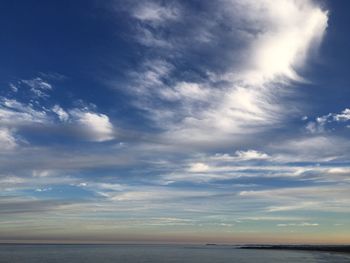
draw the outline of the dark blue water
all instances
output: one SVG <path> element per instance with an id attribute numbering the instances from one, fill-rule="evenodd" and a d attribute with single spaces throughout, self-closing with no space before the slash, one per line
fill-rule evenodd
<path id="1" fill-rule="evenodd" d="M 191 263 L 276 263 L 326 263 L 330 262 L 341 263 L 350 262 L 350 255 L 345 254 L 321 252 L 268 250 L 248 250 L 217 246 L 210 247 L 206 246 L 188 246 L 184 245 L 168 246 L 142 245 L 0 245 L 0 263 L 104 263 Z"/>

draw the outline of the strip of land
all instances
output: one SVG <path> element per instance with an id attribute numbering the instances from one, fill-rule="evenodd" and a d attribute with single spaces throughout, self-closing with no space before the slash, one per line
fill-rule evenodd
<path id="1" fill-rule="evenodd" d="M 350 245 L 298 245 L 245 245 L 240 247 L 242 249 L 254 249 L 275 250 L 294 250 L 313 251 L 336 252 L 349 253 L 350 253 Z"/>

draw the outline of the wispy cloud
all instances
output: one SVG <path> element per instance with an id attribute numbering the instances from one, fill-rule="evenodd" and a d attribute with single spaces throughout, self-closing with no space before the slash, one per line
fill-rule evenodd
<path id="1" fill-rule="evenodd" d="M 2 151 L 7 150 L 9 150 L 14 148 L 17 146 L 16 139 L 13 134 L 10 130 L 5 128 L 6 129 L 0 129 L 0 144 L 2 149 L 1 149 Z"/>
<path id="2" fill-rule="evenodd" d="M 228 140 L 240 140 L 244 133 L 245 137 L 282 124 L 285 115 L 292 112 L 283 103 L 279 103 L 289 91 L 287 87 L 290 81 L 304 81 L 296 71 L 305 65 L 313 50 L 317 48 L 327 27 L 328 13 L 310 1 L 281 1 L 277 3 L 267 0 L 256 4 L 253 0 L 242 3 L 238 1 L 222 1 L 213 10 L 214 17 L 209 22 L 203 12 L 214 6 L 203 3 L 201 12 L 189 17 L 185 15 L 179 20 L 176 9 L 187 12 L 178 2 L 176 8 L 148 2 L 139 5 L 132 11 L 133 16 L 143 23 L 167 20 L 171 20 L 172 26 L 162 23 L 162 30 L 155 28 L 147 33 L 147 37 L 168 43 L 174 50 L 176 56 L 168 55 L 155 43 L 151 44 L 148 40 L 151 51 L 138 71 L 130 72 L 136 81 L 131 83 L 129 91 L 133 92 L 135 105 L 145 111 L 147 117 L 152 119 L 153 124 L 165 131 L 160 135 L 161 140 L 206 145 L 215 144 L 211 138 L 215 138 L 216 143 Z M 175 63 L 180 60 L 190 64 L 198 74 L 197 78 L 186 78 L 186 74 L 181 74 L 181 66 Z M 218 53 L 218 63 L 211 59 L 209 51 L 222 46 L 226 47 Z M 212 40 L 203 43 L 198 40 L 196 32 L 205 32 Z M 224 23 L 231 30 L 224 33 L 218 25 Z M 200 64 L 200 56 L 207 57 L 209 63 Z M 186 32 L 178 30 L 176 26 L 186 24 Z M 193 48 L 193 43 L 199 43 L 196 52 Z M 152 12 L 148 6 L 156 5 Z M 239 55 L 233 60 L 231 53 Z M 163 32 L 171 32 L 170 38 Z M 225 16 L 225 21 L 219 18 Z"/>
<path id="3" fill-rule="evenodd" d="M 163 23 L 169 20 L 177 19 L 179 15 L 179 11 L 176 7 L 171 5 L 172 4 L 165 5 L 161 5 L 155 1 L 144 1 L 146 2 L 138 3 L 132 11 L 132 15 L 137 19 L 144 22 L 153 23 Z"/>
<path id="4" fill-rule="evenodd" d="M 30 91 L 37 97 L 42 98 L 48 97 L 49 96 L 47 92 L 53 89 L 52 85 L 41 78 L 39 77 L 36 78 L 28 80 L 21 80 L 21 84 L 22 83 L 30 87 Z"/>
<path id="5" fill-rule="evenodd" d="M 295 223 L 281 224 L 277 224 L 278 227 L 316 227 L 320 225 L 317 223 L 312 223 L 304 222 L 302 223 Z"/>

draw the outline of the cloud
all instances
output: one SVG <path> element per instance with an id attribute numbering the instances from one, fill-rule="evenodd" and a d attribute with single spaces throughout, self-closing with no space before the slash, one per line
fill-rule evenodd
<path id="1" fill-rule="evenodd" d="M 234 180 L 247 180 L 252 183 L 241 184 L 239 183 L 234 183 L 235 187 L 245 187 L 249 188 L 257 186 L 254 182 L 254 180 L 263 180 L 270 179 L 292 182 L 307 181 L 310 183 L 323 183 L 346 182 L 350 181 L 347 177 L 350 173 L 350 171 L 346 164 L 338 164 L 337 168 L 334 168 L 330 165 L 325 164 L 321 165 L 317 164 L 313 165 L 299 165 L 299 166 L 276 162 L 269 165 L 265 164 L 263 165 L 259 164 L 243 165 L 239 163 L 235 163 L 226 165 L 222 163 L 209 165 L 201 163 L 192 164 L 189 169 L 180 169 L 170 171 L 166 174 L 162 174 L 161 179 L 157 180 L 161 183 L 166 184 L 172 184 L 178 182 L 191 182 L 197 184 L 210 184 L 214 182 L 223 184 L 226 182 Z"/>
<path id="2" fill-rule="evenodd" d="M 181 19 L 175 19 L 170 7 L 157 4 L 151 13 L 149 6 L 153 6 L 155 2 L 146 1 L 131 11 L 133 16 L 144 23 L 162 20 L 171 21 L 171 25 L 163 22 L 160 30 L 156 25 L 151 29 L 143 26 L 140 37 L 146 42 L 149 51 L 138 68 L 129 73 L 133 79 L 129 84 L 128 91 L 133 98 L 134 105 L 143 110 L 146 118 L 151 119 L 154 126 L 162 131 L 158 139 L 166 142 L 171 141 L 177 144 L 191 144 L 198 147 L 224 145 L 228 141 L 237 142 L 244 138 L 283 125 L 286 117 L 295 114 L 288 105 L 286 97 L 296 92 L 288 89 L 291 81 L 306 81 L 296 72 L 302 69 L 319 45 L 327 27 L 328 14 L 312 1 L 290 1 L 284 0 L 277 3 L 271 0 L 242 2 L 222 0 L 217 6 L 204 2 L 196 12 L 189 6 L 183 7 L 182 3 L 176 2 L 176 8 L 181 11 Z M 165 51 L 170 48 L 173 52 Z M 205 35 L 206 41 L 202 41 Z"/>
<path id="3" fill-rule="evenodd" d="M 210 159 L 215 161 L 224 162 L 235 162 L 248 161 L 252 161 L 267 160 L 271 158 L 268 154 L 264 152 L 251 149 L 247 150 L 236 150 L 234 154 L 224 153 L 217 153 L 213 156 L 210 156 Z"/>
<path id="4" fill-rule="evenodd" d="M 69 205 L 68 201 L 43 200 L 35 200 L 27 198 L 9 197 L 5 197 L 0 202 L 0 214 L 4 217 L 12 214 L 17 215 L 24 214 L 47 213 L 51 211 L 57 211 L 63 208 L 67 205 Z"/>
<path id="5" fill-rule="evenodd" d="M 169 169 L 163 168 L 163 173 L 159 179 L 159 183 L 172 184 L 179 182 L 190 182 L 196 184 L 206 184 L 230 182 L 234 180 L 244 180 L 254 184 L 254 180 L 262 180 L 269 179 L 293 182 L 307 181 L 310 183 L 321 183 L 346 182 L 349 171 L 347 167 L 348 154 L 350 145 L 345 138 L 341 138 L 332 136 L 305 136 L 307 137 L 292 138 L 274 142 L 265 145 L 265 149 L 272 154 L 254 150 L 236 150 L 234 154 L 224 153 L 207 154 L 203 153 L 191 155 L 186 160 L 176 161 L 176 166 L 167 163 Z M 255 187 L 248 183 L 247 187 Z M 235 184 L 236 187 L 241 184 Z"/>
<path id="6" fill-rule="evenodd" d="M 130 72 L 130 76 L 134 82 L 133 84 L 134 88 L 133 92 L 140 94 L 151 95 L 152 92 L 160 92 L 154 87 L 160 88 L 164 85 L 163 81 L 166 77 L 173 69 L 173 65 L 163 60 L 158 60 L 154 59 L 152 60 L 148 60 L 144 61 L 140 67 L 142 73 L 136 72 Z"/>
<path id="7" fill-rule="evenodd" d="M 4 151 L 14 149 L 17 145 L 16 139 L 13 134 L 10 130 L 5 128 L 6 129 L 0 129 L 0 151 Z"/>
<path id="8" fill-rule="evenodd" d="M 172 88 L 165 89 L 165 88 L 159 90 L 160 94 L 165 100 L 174 101 L 183 101 L 187 100 L 194 101 L 204 101 L 208 100 L 210 96 L 212 96 L 210 89 L 200 85 L 197 83 L 181 82 L 179 83 L 178 83 Z"/>
<path id="9" fill-rule="evenodd" d="M 164 38 L 161 32 L 163 28 L 167 27 L 171 22 L 175 22 L 179 20 L 181 16 L 181 12 L 179 6 L 176 2 L 167 2 L 151 1 L 135 2 L 137 1 L 129 3 L 132 6 L 126 11 L 130 12 L 131 17 L 137 21 L 135 28 L 135 32 L 134 36 L 137 41 L 141 44 L 148 47 L 156 47 L 168 49 L 172 49 L 173 47 L 171 42 Z"/>
<path id="10" fill-rule="evenodd" d="M 348 186 L 347 184 L 334 185 L 303 187 L 295 187 L 274 189 L 255 191 L 241 191 L 239 195 L 243 198 L 250 198 L 262 201 L 267 201 L 269 204 L 265 207 L 266 211 L 272 212 L 295 211 L 314 211 L 333 212 L 346 213 L 350 211 L 348 206 L 346 205 L 349 201 Z"/>
<path id="11" fill-rule="evenodd" d="M 106 141 L 114 139 L 114 128 L 107 115 L 87 111 L 83 111 L 76 109 L 70 111 L 70 115 L 72 116 L 73 121 L 80 125 L 87 135 L 90 140 L 100 142 Z"/>
<path id="12" fill-rule="evenodd" d="M 49 91 L 53 89 L 52 85 L 41 78 L 39 77 L 36 78 L 28 80 L 21 80 L 21 83 L 25 84 L 30 87 L 30 91 L 37 97 L 40 98 L 44 98 L 50 96 L 46 93 Z"/>
<path id="13" fill-rule="evenodd" d="M 133 17 L 143 22 L 154 23 L 163 23 L 168 20 L 171 20 L 176 19 L 179 15 L 179 11 L 175 6 L 171 6 L 170 4 L 166 6 L 164 5 L 160 5 L 159 3 L 151 1 L 144 1 L 146 2 L 138 3 L 132 12 Z"/>
<path id="14" fill-rule="evenodd" d="M 18 88 L 15 84 L 11 83 L 9 83 L 9 86 L 12 91 L 16 93 L 17 91 L 18 93 Z"/>
<path id="15" fill-rule="evenodd" d="M 196 163 L 192 164 L 189 168 L 189 172 L 198 173 L 206 172 L 209 171 L 209 166 L 207 164 L 201 163 Z"/>
<path id="16" fill-rule="evenodd" d="M 45 177 L 50 176 L 52 175 L 52 171 L 48 170 L 33 170 L 33 174 L 32 172 L 33 177 Z"/>
<path id="17" fill-rule="evenodd" d="M 315 227 L 320 225 L 318 223 L 314 223 L 304 222 L 302 223 L 295 223 L 281 224 L 277 224 L 278 227 Z"/>
<path id="18" fill-rule="evenodd" d="M 350 119 L 350 109 L 347 108 L 345 109 L 339 113 L 329 113 L 325 115 L 317 117 L 316 117 L 314 121 L 309 121 L 306 125 L 306 130 L 310 133 L 314 134 L 318 133 L 322 133 L 332 131 L 333 128 L 334 130 L 334 124 L 340 124 L 344 123 L 346 124 Z"/>
<path id="19" fill-rule="evenodd" d="M 50 191 L 53 189 L 50 187 L 46 188 L 38 188 L 34 190 L 37 192 L 45 192 Z"/>
<path id="20" fill-rule="evenodd" d="M 38 110 L 34 109 L 34 107 L 31 103 L 25 104 L 13 99 L 8 99 L 0 96 L 0 144 L 2 145 L 2 149 L 14 149 L 21 140 L 16 135 L 17 131 L 22 127 L 34 124 L 41 124 L 46 123 L 49 119 L 45 111 Z"/>
<path id="21" fill-rule="evenodd" d="M 69 114 L 62 108 L 58 105 L 55 105 L 52 109 L 53 112 L 57 114 L 58 118 L 63 122 L 64 122 L 68 121 L 69 117 Z"/>
<path id="22" fill-rule="evenodd" d="M 262 23 L 260 26 L 256 24 L 254 26 L 260 29 L 264 28 L 268 30 L 259 33 L 255 36 L 255 40 L 252 44 L 253 48 L 252 70 L 248 70 L 248 81 L 254 83 L 260 83 L 263 81 L 274 81 L 280 77 L 284 77 L 294 80 L 301 80 L 295 70 L 298 67 L 303 66 L 311 50 L 319 45 L 327 26 L 327 13 L 317 6 L 311 1 L 292 1 L 284 0 L 277 3 L 275 1 L 265 0 L 258 3 L 254 1 L 247 1 L 238 5 L 239 10 L 243 11 L 243 8 L 248 8 L 248 20 L 252 19 L 256 23 Z M 264 9 L 264 13 L 260 12 Z"/>
<path id="23" fill-rule="evenodd" d="M 1 124 L 6 125 L 12 126 L 11 125 L 15 126 L 24 125 L 30 123 L 43 123 L 47 122 L 48 118 L 46 111 L 42 109 L 38 110 L 34 108 L 36 107 L 31 103 L 26 104 L 21 102 L 14 99 L 10 99 L 2 97 L 0 99 L 0 113 L 1 121 L 0 119 Z"/>
<path id="24" fill-rule="evenodd" d="M 80 138 L 87 140 L 99 142 L 111 140 L 115 138 L 115 131 L 113 125 L 107 115 L 98 112 L 85 106 L 78 108 L 73 108 L 66 110 L 56 103 L 51 107 L 46 107 L 39 103 L 35 103 L 31 101 L 27 102 L 23 102 L 13 99 L 9 99 L 5 97 L 0 97 L 0 126 L 2 133 L 2 144 L 8 148 L 15 143 L 16 139 L 15 134 L 21 132 L 23 135 L 30 131 L 44 132 L 49 130 L 58 134 L 62 132 L 68 135 L 80 134 Z"/>
<path id="25" fill-rule="evenodd" d="M 235 153 L 239 160 L 265 160 L 269 158 L 269 157 L 270 156 L 265 153 L 254 150 L 248 150 L 246 151 L 236 151 L 236 153 Z"/>
<path id="26" fill-rule="evenodd" d="M 347 154 L 350 146 L 347 139 L 339 136 L 335 136 L 330 134 L 324 134 L 320 135 L 316 135 L 300 136 L 292 138 L 286 139 L 280 142 L 270 144 L 270 150 L 275 152 L 274 159 L 275 161 L 286 162 L 324 162 L 346 160 L 350 157 Z"/>
<path id="27" fill-rule="evenodd" d="M 333 115 L 333 119 L 336 121 L 343 122 L 350 120 L 350 109 L 348 108 L 344 109 L 341 113 L 335 114 Z"/>
<path id="28" fill-rule="evenodd" d="M 92 182 L 80 186 L 95 192 L 99 195 L 105 198 L 110 201 L 126 202 L 133 201 L 143 203 L 154 202 L 158 202 L 163 203 L 164 200 L 168 200 L 170 202 L 174 202 L 183 200 L 191 198 L 204 198 L 208 196 L 212 195 L 212 193 L 208 191 L 202 190 L 187 190 L 174 188 L 162 185 L 154 186 L 142 186 L 125 184 L 111 183 L 107 183 L 105 182 L 101 183 Z"/>

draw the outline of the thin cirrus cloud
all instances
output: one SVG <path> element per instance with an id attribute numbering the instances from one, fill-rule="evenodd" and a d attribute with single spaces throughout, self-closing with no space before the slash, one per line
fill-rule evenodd
<path id="1" fill-rule="evenodd" d="M 144 30 L 138 35 L 141 44 L 153 40 L 150 55 L 145 57 L 139 69 L 130 73 L 134 78 L 129 91 L 134 92 L 134 104 L 146 111 L 146 116 L 165 131 L 162 136 L 164 140 L 174 140 L 178 142 L 189 142 L 208 143 L 215 133 L 216 141 L 241 137 L 242 132 L 246 135 L 270 128 L 274 125 L 283 123 L 285 114 L 292 114 L 283 103 L 279 103 L 289 91 L 289 81 L 305 81 L 296 71 L 306 64 L 312 50 L 316 50 L 326 30 L 328 17 L 327 13 L 311 1 L 283 1 L 275 2 L 266 0 L 258 3 L 254 1 L 220 1 L 220 5 L 214 9 L 214 17 L 209 24 L 203 13 L 193 14 L 188 18 L 186 11 L 181 5 L 173 6 L 161 5 L 157 2 L 149 1 L 137 4 L 131 12 L 132 17 L 139 22 L 137 31 Z M 174 65 L 179 60 L 188 63 L 203 74 L 196 79 L 181 77 L 181 68 Z M 210 64 L 211 58 L 210 49 L 225 46 L 218 53 L 214 63 Z M 206 42 L 201 43 L 197 39 L 197 31 L 209 36 Z M 218 26 L 220 22 L 231 28 L 224 38 L 223 32 Z M 209 63 L 197 65 L 192 62 L 207 56 Z M 225 21 L 219 20 L 219 15 L 232 18 Z M 188 23 L 185 31 L 176 28 Z M 214 6 L 203 4 L 203 11 Z M 193 50 L 193 43 L 198 43 L 197 50 Z M 173 102 L 173 106 L 169 107 L 168 101 Z M 165 102 L 159 106 L 158 100 Z M 149 6 L 153 6 L 152 12 L 149 11 Z M 216 68 L 221 68 L 221 72 L 217 72 Z M 153 22 L 162 20 L 160 24 Z M 168 55 L 174 51 L 176 55 Z M 163 45 L 158 46 L 157 41 Z"/>
<path id="2" fill-rule="evenodd" d="M 134 9 L 133 8 L 132 14 L 135 18 L 142 21 L 151 22 L 161 22 L 169 20 L 176 19 L 178 16 L 178 11 L 175 7 L 169 6 L 164 7 L 154 2 L 147 2 L 143 3 L 138 3 Z"/>
<path id="3" fill-rule="evenodd" d="M 33 79 L 27 80 L 22 80 L 19 82 L 26 85 L 31 88 L 30 89 L 30 90 L 36 97 L 41 98 L 48 97 L 48 91 L 52 90 L 53 88 L 51 84 L 43 80 L 42 78 L 38 77 Z"/>

